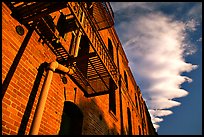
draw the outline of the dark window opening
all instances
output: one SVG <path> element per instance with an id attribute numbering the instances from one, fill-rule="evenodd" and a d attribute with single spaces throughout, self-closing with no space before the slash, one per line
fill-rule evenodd
<path id="1" fill-rule="evenodd" d="M 140 104 L 140 114 L 143 119 L 143 107 L 141 102 Z"/>
<path id="2" fill-rule="evenodd" d="M 126 71 L 124 71 L 124 78 L 126 85 L 127 90 L 128 88 L 128 81 Z"/>
<path id="3" fill-rule="evenodd" d="M 128 122 L 128 135 L 132 135 L 132 126 L 131 117 L 131 113 L 129 108 L 127 108 Z"/>
<path id="4" fill-rule="evenodd" d="M 64 39 L 65 34 L 69 32 L 74 31 L 78 28 L 76 24 L 75 18 L 72 16 L 70 15 L 72 14 L 66 15 L 65 15 L 61 12 L 60 16 L 57 23 L 57 27 L 59 34 L 60 37 L 61 35 Z"/>
<path id="5" fill-rule="evenodd" d="M 64 106 L 62 118 L 59 134 L 60 135 L 81 135 L 82 133 L 83 118 L 83 114 L 81 110 L 78 107 L 78 106 L 71 102 L 67 101 L 64 104 Z"/>
<path id="6" fill-rule="evenodd" d="M 138 126 L 139 134 L 140 136 L 141 134 L 141 130 L 140 126 Z"/>
<path id="7" fill-rule="evenodd" d="M 137 96 L 135 92 L 135 100 L 137 111 L 138 109 L 138 107 Z"/>
<path id="8" fill-rule="evenodd" d="M 114 84 L 112 79 L 110 79 L 110 87 L 109 91 L 110 89 L 109 98 L 109 110 L 113 112 L 115 115 L 116 113 L 116 105 L 115 92 Z"/>
<path id="9" fill-rule="evenodd" d="M 110 39 L 108 39 L 108 47 L 109 53 L 112 59 L 114 59 L 113 47 L 112 43 Z"/>

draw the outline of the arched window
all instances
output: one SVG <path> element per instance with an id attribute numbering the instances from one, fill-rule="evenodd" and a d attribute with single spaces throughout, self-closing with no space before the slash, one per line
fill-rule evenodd
<path id="1" fill-rule="evenodd" d="M 137 96 L 135 92 L 135 102 L 137 110 L 138 110 L 138 107 Z"/>
<path id="2" fill-rule="evenodd" d="M 128 81 L 126 71 L 124 71 L 124 78 L 126 85 L 127 90 L 128 88 Z"/>
<path id="3" fill-rule="evenodd" d="M 111 78 L 109 84 L 110 84 L 110 88 L 109 91 L 110 89 L 109 98 L 109 110 L 113 112 L 115 115 L 116 113 L 116 103 L 115 90 L 114 86 L 113 81 Z"/>
<path id="4" fill-rule="evenodd" d="M 112 59 L 114 59 L 114 57 L 113 46 L 111 41 L 108 37 L 108 47 L 109 53 Z"/>
<path id="5" fill-rule="evenodd" d="M 129 108 L 127 108 L 128 122 L 128 135 L 132 135 L 132 126 L 131 117 L 131 113 Z"/>
<path id="6" fill-rule="evenodd" d="M 82 133 L 83 116 L 83 114 L 81 110 L 80 110 L 76 104 L 72 103 L 73 102 L 66 101 L 64 104 L 63 114 L 62 117 L 61 124 L 60 128 L 59 135 L 81 135 Z"/>

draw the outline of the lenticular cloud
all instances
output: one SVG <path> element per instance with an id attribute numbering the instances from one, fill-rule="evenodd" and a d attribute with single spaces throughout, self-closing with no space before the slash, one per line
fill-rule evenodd
<path id="1" fill-rule="evenodd" d="M 144 16 L 138 16 L 137 18 L 129 20 L 129 22 L 122 21 L 117 27 L 119 31 L 124 33 L 120 33 L 120 37 L 122 37 L 122 41 L 124 48 L 129 60 L 129 64 L 138 84 L 140 87 L 147 104 L 152 120 L 153 124 L 156 129 L 159 128 L 158 122 L 164 121 L 161 117 L 173 114 L 173 112 L 167 109 L 181 105 L 182 104 L 174 99 L 177 98 L 184 97 L 189 94 L 187 90 L 181 89 L 180 85 L 185 82 L 192 82 L 192 79 L 181 75 L 184 72 L 189 72 L 192 70 L 197 68 L 197 66 L 185 62 L 184 57 L 186 53 L 194 53 L 196 48 L 189 48 L 193 47 L 186 42 L 186 35 L 185 31 L 190 29 L 192 27 L 191 31 L 195 31 L 195 26 L 193 21 L 187 24 L 187 23 L 176 21 L 160 13 L 149 13 Z"/>

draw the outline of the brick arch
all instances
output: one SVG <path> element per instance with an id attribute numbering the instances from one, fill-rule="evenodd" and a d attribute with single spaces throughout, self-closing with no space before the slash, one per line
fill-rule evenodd
<path id="1" fill-rule="evenodd" d="M 82 133 L 83 118 L 83 114 L 79 107 L 75 104 L 74 103 L 69 101 L 65 101 L 64 103 L 64 107 L 62 117 L 60 128 L 59 135 L 81 135 Z"/>

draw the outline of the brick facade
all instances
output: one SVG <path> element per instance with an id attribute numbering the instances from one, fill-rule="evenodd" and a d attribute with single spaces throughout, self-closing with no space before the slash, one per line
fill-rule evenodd
<path id="1" fill-rule="evenodd" d="M 59 134 L 62 121 L 64 102 L 67 102 L 81 111 L 83 115 L 82 135 L 88 135 L 129 134 L 130 123 L 128 121 L 128 110 L 129 108 L 131 117 L 129 121 L 131 121 L 132 133 L 134 135 L 145 134 L 156 134 L 151 122 L 144 100 L 142 98 L 141 93 L 133 77 L 130 69 L 128 66 L 128 61 L 116 33 L 115 32 L 113 27 L 107 29 L 103 29 L 99 33 L 108 49 L 108 39 L 112 40 L 113 50 L 113 60 L 117 67 L 118 68 L 117 62 L 119 61 L 119 71 L 121 75 L 122 87 L 115 90 L 116 113 L 111 112 L 109 106 L 109 94 L 92 97 L 85 97 L 83 92 L 79 86 L 67 75 L 63 75 L 62 73 L 55 71 L 53 75 L 41 121 L 38 134 L 49 135 L 47 134 L 55 135 Z M 40 99 L 39 97 L 42 91 L 43 84 L 46 78 L 49 63 L 56 61 L 57 57 L 47 43 L 42 40 L 36 30 L 28 27 L 24 24 L 21 23 L 11 15 L 13 11 L 4 1 L 2 4 L 2 81 L 3 85 L 2 106 L 2 135 L 28 135 L 30 132 L 37 104 Z M 66 38 L 60 37 L 59 41 L 60 41 L 65 49 L 69 52 L 72 32 L 67 32 Z M 56 26 L 60 15 L 59 10 L 50 13 L 54 23 Z M 15 27 L 19 25 L 24 29 L 24 34 L 20 36 L 17 32 Z M 125 87 L 124 72 L 127 74 L 128 89 Z M 65 14 L 71 13 L 68 8 L 64 8 L 60 11 Z M 66 77 L 67 83 L 63 84 L 62 77 Z M 121 133 L 121 126 L 123 123 L 123 133 Z M 138 107 L 136 107 L 136 96 L 137 98 Z M 120 96 L 122 101 L 120 105 Z M 121 116 L 123 120 L 121 123 Z M 140 126 L 141 131 L 138 130 Z"/>

